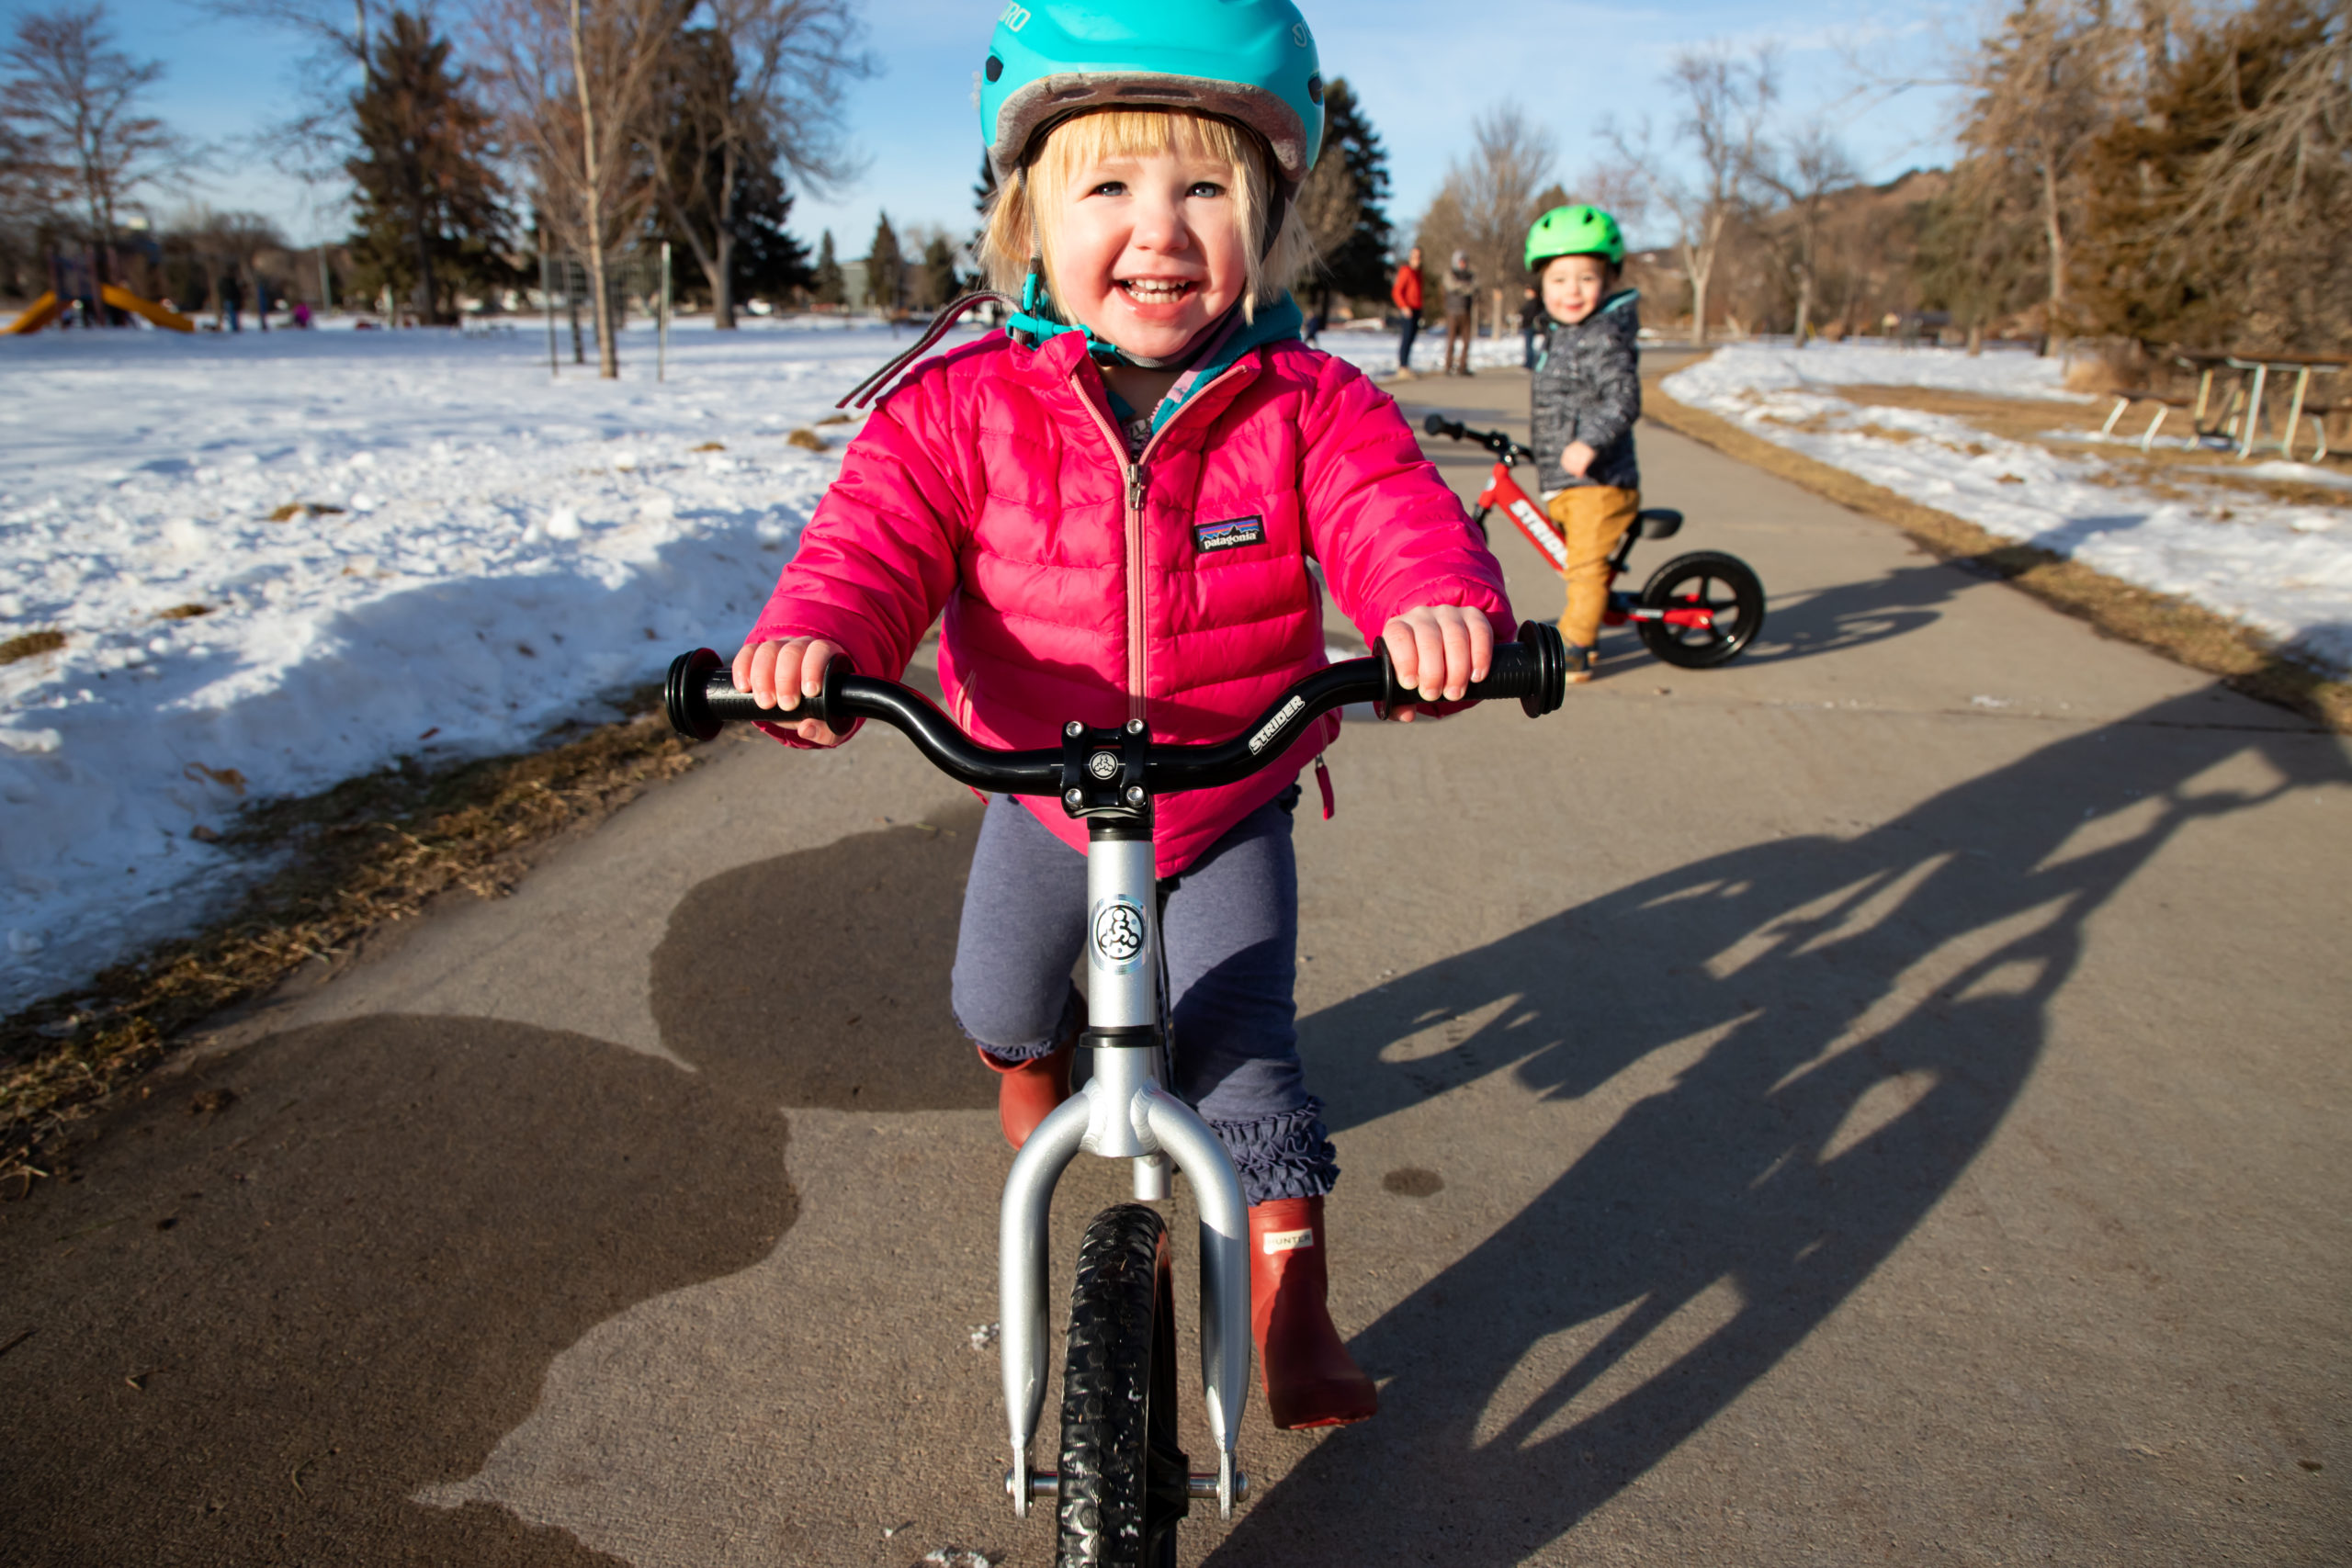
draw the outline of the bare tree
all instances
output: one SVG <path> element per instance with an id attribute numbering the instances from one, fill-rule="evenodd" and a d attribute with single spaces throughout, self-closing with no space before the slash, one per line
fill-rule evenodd
<path id="1" fill-rule="evenodd" d="M 1570 200 L 1598 207 L 1616 218 L 1622 230 L 1630 232 L 1643 226 L 1648 216 L 1654 195 L 1642 171 L 1619 159 L 1609 158 L 1589 165 L 1577 182 L 1577 193 Z"/>
<path id="2" fill-rule="evenodd" d="M 850 0 L 707 0 L 707 22 L 680 36 L 662 75 L 657 112 L 649 117 L 646 133 L 658 197 L 674 227 L 684 234 L 711 288 L 716 327 L 734 328 L 733 261 L 738 200 L 745 175 L 755 161 L 788 172 L 806 187 L 825 188 L 848 175 L 852 166 L 842 139 L 842 97 L 847 83 L 872 74 L 876 63 L 856 46 L 862 31 Z"/>
<path id="3" fill-rule="evenodd" d="M 479 19 L 480 47 L 503 103 L 515 144 L 527 149 L 541 183 L 545 220 L 563 243 L 585 255 L 598 342 L 600 377 L 613 379 L 619 375 L 608 262 L 641 225 L 657 194 L 641 140 L 653 87 L 683 12 L 673 0 L 497 0 Z"/>
<path id="4" fill-rule="evenodd" d="M 1989 214 L 2030 190 L 2038 217 L 2047 267 L 2047 331 L 2063 334 L 2068 327 L 2072 240 L 2085 197 L 2080 173 L 2098 133 L 2123 111 L 2123 70 L 2132 42 L 2147 36 L 2115 20 L 2109 0 L 2024 0 L 1981 45 L 1966 69 L 1966 85 L 1973 91 L 1960 132 L 1960 142 L 1978 166 L 1969 187 Z"/>
<path id="5" fill-rule="evenodd" d="M 1818 251 L 1828 198 L 1833 192 L 1857 183 L 1858 174 L 1824 117 L 1815 117 L 1799 127 L 1784 142 L 1759 144 L 1751 164 L 1751 176 L 1782 200 L 1785 209 L 1781 226 L 1786 232 L 1787 267 L 1796 288 L 1794 334 L 1798 347 L 1803 348 L 1810 330 L 1818 281 Z"/>
<path id="6" fill-rule="evenodd" d="M 12 74 L 0 90 L 0 112 L 29 179 L 79 206 L 87 242 L 101 254 L 116 235 L 120 209 L 133 192 L 161 177 L 184 159 L 185 145 L 161 120 L 141 111 L 141 100 L 164 73 L 160 62 L 140 62 L 116 49 L 102 5 L 69 6 L 23 16 L 1 58 Z"/>
<path id="7" fill-rule="evenodd" d="M 1550 130 L 1533 122 L 1518 104 L 1507 102 L 1473 121 L 1473 147 L 1468 158 L 1453 160 L 1438 195 L 1420 224 L 1420 243 L 1433 254 L 1442 255 L 1457 248 L 1468 252 L 1474 270 L 1489 283 L 1496 333 L 1501 333 L 1506 288 L 1501 280 L 1522 273 L 1524 232 L 1538 213 L 1537 197 L 1551 179 L 1558 148 Z"/>
<path id="8" fill-rule="evenodd" d="M 1295 200 L 1296 209 L 1311 241 L 1313 258 L 1330 257 L 1345 243 L 1359 225 L 1363 212 L 1354 178 L 1339 146 L 1328 141 Z M 1312 259 L 1302 269 L 1302 277 L 1321 276 L 1321 267 Z"/>
<path id="9" fill-rule="evenodd" d="M 219 17 L 288 34 L 309 45 L 292 62 L 296 86 L 288 114 L 250 137 L 250 149 L 314 187 L 339 187 L 345 175 L 345 164 L 356 151 L 351 97 L 355 75 L 363 89 L 367 85 L 372 39 L 388 26 L 390 6 L 371 6 L 371 0 L 194 0 L 198 8 Z M 430 23 L 433 8 L 430 0 L 418 0 L 414 14 Z"/>
<path id="10" fill-rule="evenodd" d="M 1726 224 L 1743 207 L 1767 116 L 1778 91 L 1778 57 L 1768 44 L 1741 56 L 1720 42 L 1683 51 L 1676 54 L 1666 81 L 1682 101 L 1677 135 L 1690 143 L 1698 159 L 1699 179 L 1690 184 L 1668 175 L 1651 141 L 1646 122 L 1633 135 L 1609 121 L 1601 130 L 1621 164 L 1640 171 L 1658 202 L 1674 215 L 1679 228 L 1679 243 L 1692 292 L 1691 343 L 1704 344 L 1708 290 Z"/>

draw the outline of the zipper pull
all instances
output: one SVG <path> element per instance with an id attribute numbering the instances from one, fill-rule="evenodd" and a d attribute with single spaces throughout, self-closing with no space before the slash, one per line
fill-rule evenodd
<path id="1" fill-rule="evenodd" d="M 1144 506 L 1148 481 L 1148 473 L 1145 466 L 1139 462 L 1131 466 L 1129 472 L 1127 504 L 1131 512 L 1140 513 Z"/>
<path id="2" fill-rule="evenodd" d="M 1321 800 L 1323 819 L 1327 821 L 1332 818 L 1335 809 L 1335 796 L 1329 773 L 1323 756 L 1318 753 L 1314 763 Z"/>

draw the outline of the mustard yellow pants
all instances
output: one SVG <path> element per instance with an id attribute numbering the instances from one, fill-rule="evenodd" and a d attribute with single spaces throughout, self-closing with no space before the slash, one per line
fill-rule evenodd
<path id="1" fill-rule="evenodd" d="M 1557 626 L 1566 641 L 1589 649 L 1596 644 L 1607 602 L 1608 558 L 1634 521 L 1640 495 L 1634 490 L 1595 485 L 1573 486 L 1555 494 L 1547 504 L 1547 512 L 1562 536 L 1567 556 L 1566 607 Z"/>

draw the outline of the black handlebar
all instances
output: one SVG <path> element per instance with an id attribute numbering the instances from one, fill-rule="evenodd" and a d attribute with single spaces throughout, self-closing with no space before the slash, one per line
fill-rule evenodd
<path id="1" fill-rule="evenodd" d="M 1533 462 L 1536 457 L 1532 449 L 1498 432 L 1471 430 L 1460 423 L 1433 412 L 1425 418 L 1423 429 L 1430 435 L 1468 441 L 1485 447 L 1509 463 Z"/>
<path id="2" fill-rule="evenodd" d="M 848 673 L 838 661 L 828 670 L 823 691 L 789 711 L 760 707 L 752 695 L 734 690 L 729 668 L 714 650 L 700 649 L 681 655 L 670 665 L 665 690 L 666 711 L 675 731 L 692 739 L 709 740 L 728 723 L 756 721 L 794 724 L 814 717 L 840 730 L 856 719 L 876 719 L 905 733 L 933 765 L 961 784 L 990 793 L 1043 795 L 1064 793 L 1064 749 L 1014 750 L 991 749 L 974 742 L 930 699 L 897 682 Z M 1288 689 L 1243 734 L 1217 745 L 1151 745 L 1146 752 L 1142 786 L 1155 795 L 1209 788 L 1238 782 L 1276 761 L 1313 718 L 1348 703 L 1373 702 L 1385 710 L 1421 700 L 1411 689 L 1399 687 L 1383 644 L 1371 658 L 1348 660 L 1313 671 Z M 1495 646 L 1488 679 L 1470 683 L 1469 699 L 1518 698 L 1530 717 L 1555 711 L 1565 699 L 1566 660 L 1558 630 L 1546 623 L 1522 624 L 1519 641 Z"/>

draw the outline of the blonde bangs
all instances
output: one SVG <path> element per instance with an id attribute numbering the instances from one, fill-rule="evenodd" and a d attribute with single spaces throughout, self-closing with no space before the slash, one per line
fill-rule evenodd
<path id="1" fill-rule="evenodd" d="M 1227 166 L 1241 233 L 1251 237 L 1261 233 L 1271 187 L 1266 156 L 1254 135 L 1227 120 L 1182 110 L 1110 109 L 1080 114 L 1052 128 L 1034 150 L 1023 180 L 1000 185 L 989 208 L 981 256 L 993 287 L 1018 299 L 1027 275 L 1033 247 L 1043 255 L 1048 289 L 1053 290 L 1055 242 L 1070 186 L 1082 169 L 1104 160 L 1171 152 Z M 1243 302 L 1244 318 L 1279 299 L 1306 261 L 1311 245 L 1294 205 L 1287 212 L 1272 252 L 1261 257 L 1257 243 L 1244 243 L 1247 284 Z"/>

